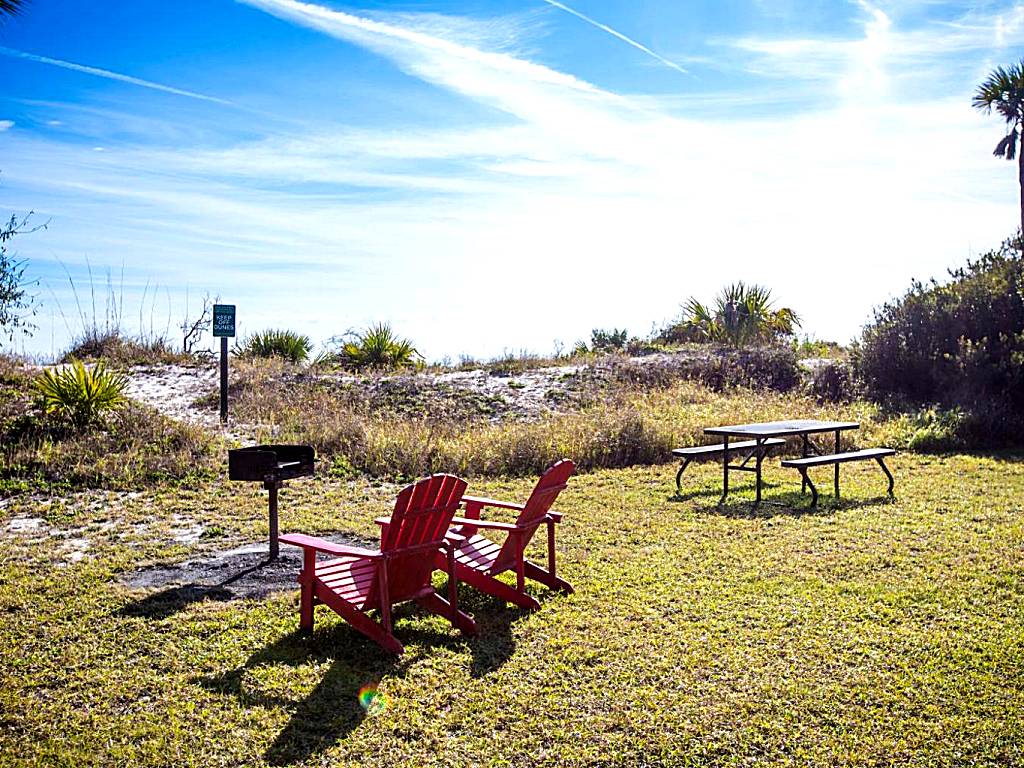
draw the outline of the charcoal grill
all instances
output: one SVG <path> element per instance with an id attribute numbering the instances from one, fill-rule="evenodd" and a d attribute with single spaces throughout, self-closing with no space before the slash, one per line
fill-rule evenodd
<path id="1" fill-rule="evenodd" d="M 260 482 L 269 493 L 269 556 L 272 561 L 279 556 L 278 532 L 278 490 L 287 480 L 314 475 L 314 450 L 310 445 L 259 445 L 229 451 L 229 480 Z"/>

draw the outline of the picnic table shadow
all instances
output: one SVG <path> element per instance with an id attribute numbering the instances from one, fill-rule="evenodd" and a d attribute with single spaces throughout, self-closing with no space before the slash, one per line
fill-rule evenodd
<path id="1" fill-rule="evenodd" d="M 761 505 L 755 505 L 754 499 L 731 494 L 724 504 L 717 503 L 721 493 L 716 494 L 716 499 L 699 510 L 707 513 L 735 519 L 768 519 L 776 517 L 784 517 L 809 518 L 830 516 L 838 512 L 881 504 L 893 504 L 896 500 L 884 494 L 870 497 L 841 497 L 837 499 L 829 494 L 822 494 L 816 507 L 810 507 L 810 495 L 794 491 L 762 499 Z"/>
<path id="2" fill-rule="evenodd" d="M 327 626 L 323 624 L 311 635 L 295 630 L 253 653 L 241 666 L 221 674 L 196 678 L 195 682 L 210 691 L 235 696 L 243 706 L 290 709 L 292 713 L 288 722 L 266 750 L 264 758 L 269 764 L 281 766 L 304 762 L 345 739 L 368 716 L 357 699 L 360 687 L 386 679 L 404 677 L 412 662 L 408 653 L 400 658 L 392 655 L 342 621 L 337 621 Z M 513 623 L 529 612 L 468 589 L 460 589 L 460 605 L 475 616 L 481 634 L 468 639 L 445 627 L 439 630 L 403 620 L 417 610 L 411 603 L 396 607 L 394 617 L 400 638 L 407 646 L 417 644 L 427 649 L 444 648 L 456 651 L 468 648 L 472 656 L 471 675 L 478 678 L 497 670 L 510 658 L 516 647 L 511 630 Z M 331 664 L 309 695 L 298 702 L 291 698 L 254 690 L 246 684 L 247 675 L 263 666 L 283 665 L 297 668 L 312 663 Z"/>

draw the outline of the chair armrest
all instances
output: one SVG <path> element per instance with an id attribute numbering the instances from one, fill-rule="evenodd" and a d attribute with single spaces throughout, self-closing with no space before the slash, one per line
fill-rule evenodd
<path id="1" fill-rule="evenodd" d="M 316 537 L 300 534 L 286 534 L 280 536 L 278 540 L 283 543 L 301 547 L 305 549 L 312 549 L 329 554 L 353 556 L 368 559 L 382 559 L 383 555 L 380 551 L 339 544 Z"/>
<path id="2" fill-rule="evenodd" d="M 463 502 L 468 506 L 472 505 L 482 507 L 494 507 L 520 511 L 524 510 L 524 505 L 508 502 L 501 501 L 483 497 L 463 496 Z"/>
<path id="3" fill-rule="evenodd" d="M 374 522 L 379 525 L 384 526 L 389 525 L 391 521 L 391 516 L 384 516 L 375 518 Z"/>
<path id="4" fill-rule="evenodd" d="M 563 513 L 548 511 L 546 514 L 546 516 L 556 523 L 560 523 L 563 517 Z"/>
<path id="5" fill-rule="evenodd" d="M 510 531 L 520 531 L 519 527 L 513 524 L 491 521 L 485 521 L 459 517 L 455 517 L 451 520 L 454 524 L 463 525 L 475 528 L 479 528 Z"/>

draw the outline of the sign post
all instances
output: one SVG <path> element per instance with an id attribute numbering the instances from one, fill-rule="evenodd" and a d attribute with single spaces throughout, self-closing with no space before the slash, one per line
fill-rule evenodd
<path id="1" fill-rule="evenodd" d="M 228 380 L 228 337 L 235 337 L 235 305 L 213 305 L 213 336 L 221 339 L 220 350 L 220 419 L 222 423 L 227 423 L 228 406 L 227 402 Z"/>

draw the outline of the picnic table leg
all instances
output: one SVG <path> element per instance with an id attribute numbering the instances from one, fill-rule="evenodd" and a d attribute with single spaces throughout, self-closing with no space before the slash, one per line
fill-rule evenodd
<path id="1" fill-rule="evenodd" d="M 719 504 L 723 504 L 725 502 L 729 488 L 729 437 L 724 435 L 723 442 L 723 491 L 720 499 Z"/>
<path id="2" fill-rule="evenodd" d="M 839 479 L 840 471 L 840 467 L 837 462 L 834 466 L 834 493 L 836 498 L 838 499 L 840 495 Z M 840 444 L 841 440 L 841 432 L 838 430 L 835 431 L 835 453 L 837 454 L 841 452 L 841 448 Z"/>
<path id="3" fill-rule="evenodd" d="M 806 458 L 809 454 L 809 450 L 808 441 L 809 439 L 807 434 L 802 434 L 802 458 Z M 807 481 L 802 473 L 802 483 L 801 492 L 802 494 L 806 493 Z"/>
<path id="4" fill-rule="evenodd" d="M 757 439 L 755 449 L 756 455 L 755 464 L 756 492 L 755 507 L 761 503 L 761 480 L 762 462 L 764 454 L 764 447 L 762 439 Z"/>

